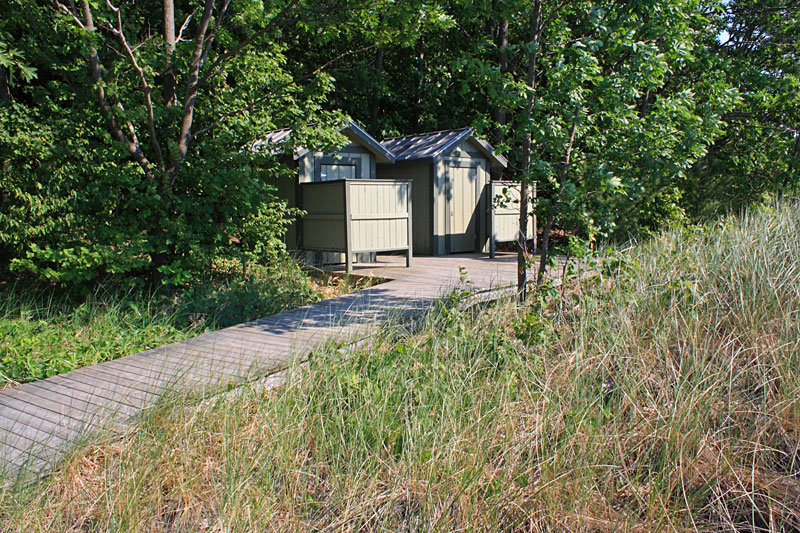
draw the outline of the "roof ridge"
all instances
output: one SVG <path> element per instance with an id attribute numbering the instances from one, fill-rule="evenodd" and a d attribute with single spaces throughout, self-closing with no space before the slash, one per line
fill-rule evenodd
<path id="1" fill-rule="evenodd" d="M 355 142 L 362 144 L 377 157 L 382 157 L 392 164 L 395 159 L 394 154 L 375 139 L 365 130 L 351 119 L 339 130 L 341 134 L 350 131 L 360 140 Z M 294 132 L 295 128 L 289 127 L 285 127 L 264 132 L 259 138 L 252 141 L 251 146 L 272 146 L 273 153 L 276 153 L 286 141 Z M 317 127 L 313 123 L 302 127 Z M 299 149 L 303 147 L 296 147 Z"/>

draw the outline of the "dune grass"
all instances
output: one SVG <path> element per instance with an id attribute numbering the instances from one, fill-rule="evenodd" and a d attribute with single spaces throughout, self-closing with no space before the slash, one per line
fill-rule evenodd
<path id="1" fill-rule="evenodd" d="M 12 531 L 34 530 L 389 531 L 581 531 L 792 531 L 800 524 L 800 206 L 758 210 L 705 228 L 672 231 L 606 261 L 607 275 L 593 278 L 543 303 L 540 293 L 524 308 L 509 301 L 480 309 L 439 308 L 411 333 L 400 324 L 386 327 L 369 345 L 314 354 L 306 367 L 294 368 L 284 386 L 270 391 L 248 386 L 240 394 L 166 404 L 146 414 L 138 430 L 123 438 L 82 448 L 49 479 L 26 489 L 10 489 L 0 496 L 0 528 Z"/>
<path id="2" fill-rule="evenodd" d="M 291 260 L 272 266 L 253 266 L 248 276 L 243 276 L 234 264 L 221 262 L 207 278 L 168 293 L 122 288 L 111 283 L 94 288 L 86 294 L 77 290 L 67 291 L 54 286 L 38 286 L 19 282 L 0 287 L 0 385 L 40 379 L 81 367 L 105 361 L 275 313 L 321 299 L 361 288 L 365 283 L 353 277 L 314 272 L 310 277 Z"/>

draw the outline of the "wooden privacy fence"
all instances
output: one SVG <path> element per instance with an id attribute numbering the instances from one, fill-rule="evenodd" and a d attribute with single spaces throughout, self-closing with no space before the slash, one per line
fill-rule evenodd
<path id="1" fill-rule="evenodd" d="M 345 254 L 346 272 L 352 272 L 353 254 L 392 251 L 406 251 L 406 266 L 412 266 L 412 219 L 411 180 L 387 180 L 341 179 L 328 181 L 301 184 L 302 205 L 307 214 L 302 219 L 302 238 L 301 247 L 306 250 L 329 252 L 341 252 Z"/>
<path id="2" fill-rule="evenodd" d="M 495 244 L 499 242 L 515 242 L 518 238 L 520 226 L 519 220 L 520 202 L 520 183 L 511 181 L 491 181 L 490 186 L 490 199 L 492 207 L 490 211 L 490 233 L 491 237 L 490 248 L 491 258 L 495 257 Z M 526 234 L 533 240 L 533 247 L 536 248 L 536 216 L 529 216 L 527 220 L 528 225 Z M 528 212 L 531 212 L 531 201 L 536 192 L 531 192 L 529 196 Z"/>

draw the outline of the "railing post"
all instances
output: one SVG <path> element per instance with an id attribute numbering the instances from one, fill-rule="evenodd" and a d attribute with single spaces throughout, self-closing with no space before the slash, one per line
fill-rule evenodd
<path id="1" fill-rule="evenodd" d="M 344 200 L 345 222 L 344 226 L 345 236 L 345 252 L 346 256 L 345 261 L 346 271 L 348 274 L 352 272 L 353 267 L 352 238 L 352 215 L 350 207 L 350 188 L 348 180 L 344 178 L 343 182 L 344 190 Z"/>
<path id="2" fill-rule="evenodd" d="M 296 222 L 296 242 L 292 244 L 297 248 L 298 251 L 304 250 L 304 240 L 305 242 L 304 233 L 305 230 L 304 225 L 304 216 L 298 216 Z M 303 194 L 303 184 L 299 182 L 296 186 L 295 197 L 295 203 L 298 208 L 304 211 Z"/>
<path id="3" fill-rule="evenodd" d="M 495 258 L 496 245 L 495 240 L 495 214 L 494 205 L 495 191 L 494 182 L 489 181 L 489 205 L 488 218 L 489 220 L 488 227 L 490 246 L 490 260 Z"/>
<path id="4" fill-rule="evenodd" d="M 412 267 L 413 245 L 413 235 L 412 212 L 412 182 L 410 181 L 406 184 L 407 190 L 407 211 L 408 217 L 407 221 L 408 241 L 408 245 L 406 267 Z"/>

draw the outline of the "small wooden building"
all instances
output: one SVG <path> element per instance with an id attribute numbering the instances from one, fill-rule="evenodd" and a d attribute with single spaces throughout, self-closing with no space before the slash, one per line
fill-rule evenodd
<path id="1" fill-rule="evenodd" d="M 413 184 L 413 252 L 418 255 L 442 255 L 465 252 L 491 252 L 491 199 L 490 174 L 492 167 L 507 167 L 507 159 L 496 153 L 491 145 L 476 137 L 472 128 L 458 129 L 392 138 L 382 141 L 380 145 L 394 156 L 394 163 L 378 161 L 377 174 L 378 179 L 411 179 Z"/>
<path id="2" fill-rule="evenodd" d="M 354 260 L 368 261 L 379 251 L 405 251 L 411 264 L 411 183 L 405 180 L 376 181 L 376 164 L 393 164 L 394 155 L 352 121 L 340 132 L 351 141 L 335 153 L 331 154 L 299 148 L 284 156 L 288 165 L 296 170 L 296 178 L 291 180 L 283 179 L 276 181 L 277 195 L 287 201 L 288 206 L 303 209 L 307 214 L 288 228 L 286 239 L 288 249 L 308 251 L 307 260 L 314 263 L 345 263 L 349 272 Z M 291 128 L 269 131 L 251 147 L 255 150 L 265 149 L 282 154 L 284 144 L 291 134 Z"/>

